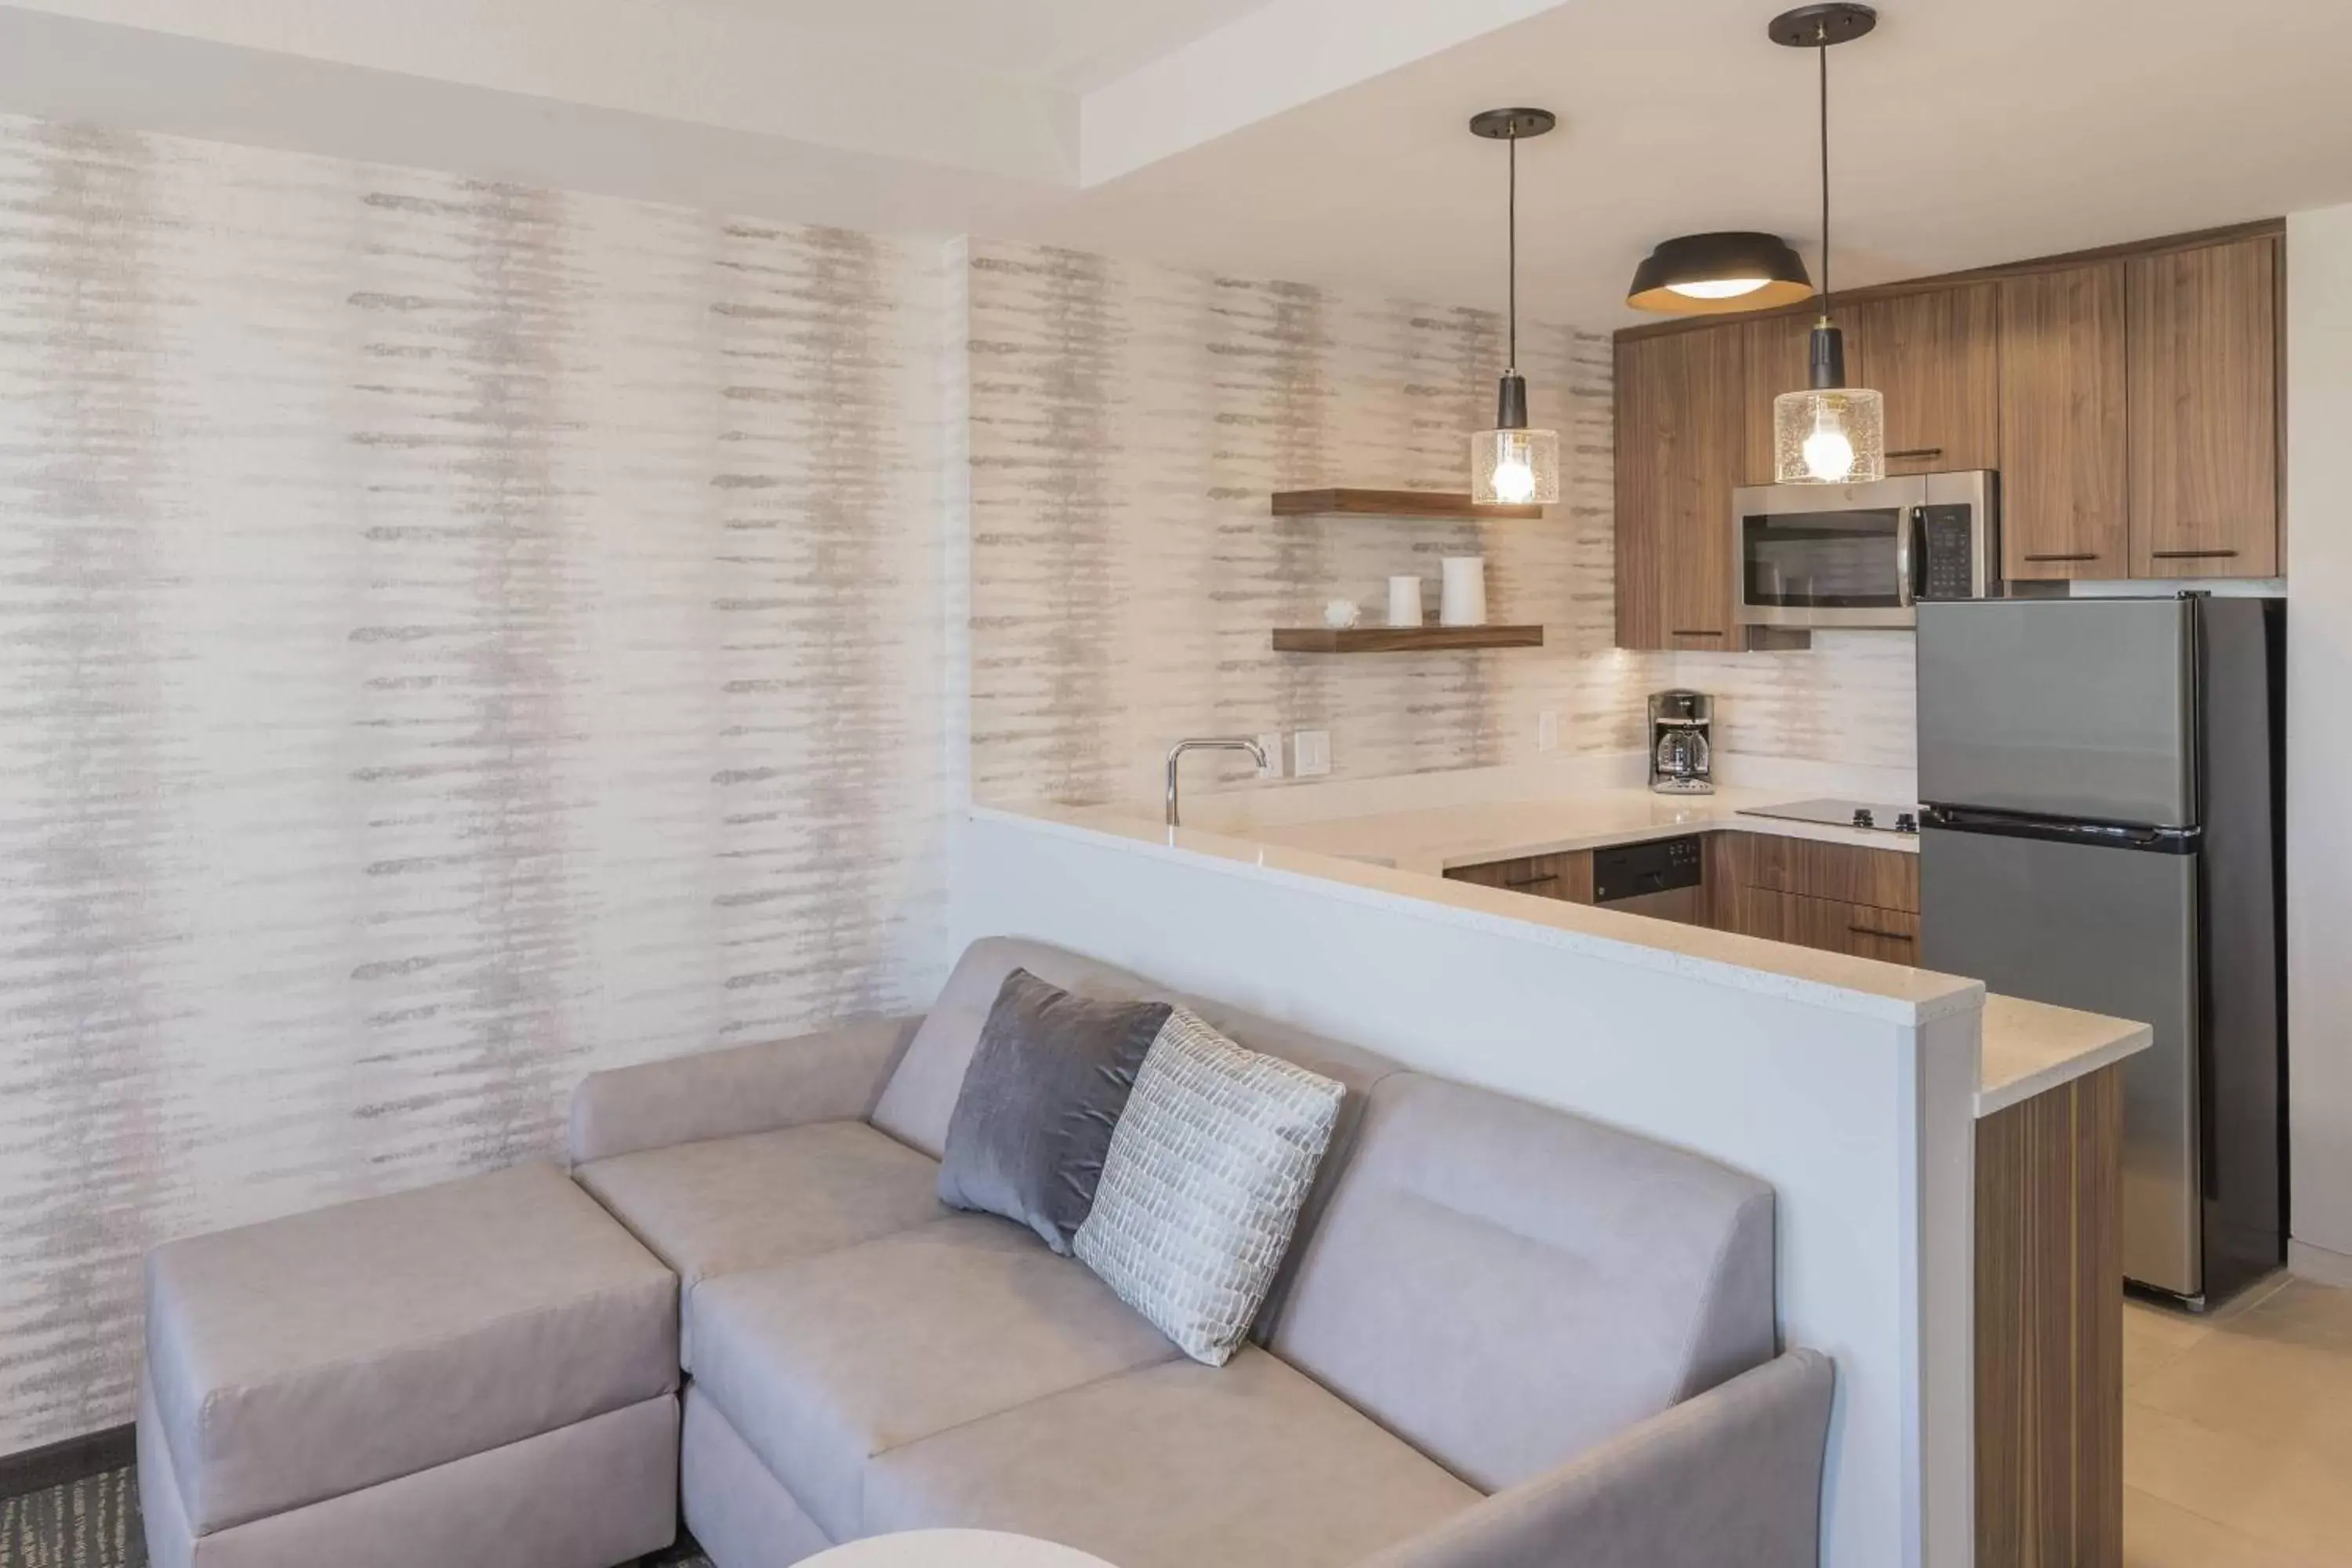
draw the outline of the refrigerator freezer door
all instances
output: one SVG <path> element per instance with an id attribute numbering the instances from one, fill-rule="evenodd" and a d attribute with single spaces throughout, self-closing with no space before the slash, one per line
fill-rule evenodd
<path id="1" fill-rule="evenodd" d="M 1936 805 L 2100 822 L 2187 827 L 2198 822 L 2194 706 L 2196 608 L 2193 600 L 2162 599 L 1967 601 L 1920 605 L 1917 623 L 1919 782 L 1921 800 Z"/>
<path id="2" fill-rule="evenodd" d="M 2178 1295 L 2192 1298 L 2203 1292 L 2198 1083 L 2195 1066 L 2199 1005 L 2196 857 L 1929 828 L 1922 838 L 1922 963 L 1930 969 L 1982 979 L 1992 992 L 2150 1024 L 2155 1044 L 2124 1063 L 2123 1259 L 2126 1277 Z"/>

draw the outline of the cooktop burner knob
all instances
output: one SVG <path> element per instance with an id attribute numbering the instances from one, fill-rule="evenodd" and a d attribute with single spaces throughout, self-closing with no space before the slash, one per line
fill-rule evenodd
<path id="1" fill-rule="evenodd" d="M 1864 829 L 1874 828 L 1875 824 L 1873 811 L 1867 807 L 1857 807 L 1853 814 L 1852 825 L 1856 828 Z"/>
<path id="2" fill-rule="evenodd" d="M 1897 815 L 1895 830 L 1901 834 L 1916 834 L 1919 832 L 1919 826 L 1916 813 L 1905 812 Z"/>

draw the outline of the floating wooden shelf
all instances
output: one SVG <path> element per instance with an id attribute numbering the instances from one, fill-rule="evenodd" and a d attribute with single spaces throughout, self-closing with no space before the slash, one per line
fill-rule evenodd
<path id="1" fill-rule="evenodd" d="M 1271 510 L 1274 516 L 1344 515 L 1445 519 L 1474 519 L 1484 518 L 1540 520 L 1546 514 L 1543 505 L 1475 504 L 1468 493 L 1336 488 L 1273 493 Z"/>
<path id="2" fill-rule="evenodd" d="M 1275 629 L 1272 645 L 1276 652 L 1331 654 L 1396 652 L 1539 647 L 1544 643 L 1544 628 L 1539 626 L 1428 626 L 1418 627 L 1370 626 L 1338 629 L 1318 627 Z"/>

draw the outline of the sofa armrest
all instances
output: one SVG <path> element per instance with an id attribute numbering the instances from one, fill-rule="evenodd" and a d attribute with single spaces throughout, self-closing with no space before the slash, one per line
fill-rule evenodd
<path id="1" fill-rule="evenodd" d="M 1817 1352 L 1792 1351 L 1670 1409 L 1549 1472 L 1491 1496 L 1485 1502 L 1367 1561 L 1361 1568 L 1716 1568 L 1734 1561 L 1748 1568 L 1814 1568 L 1818 1562 L 1823 1465 L 1833 1385 L 1832 1363 Z"/>
<path id="2" fill-rule="evenodd" d="M 629 1152 L 697 1141 L 777 1130 L 819 1121 L 866 1118 L 921 1018 L 917 1016 L 864 1018 L 795 1038 L 698 1053 L 589 1075 L 572 1094 L 570 1120 L 570 1155 L 575 1165 Z"/>

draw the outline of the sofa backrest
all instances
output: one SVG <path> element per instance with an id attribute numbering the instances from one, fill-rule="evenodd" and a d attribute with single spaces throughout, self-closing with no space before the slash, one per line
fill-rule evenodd
<path id="1" fill-rule="evenodd" d="M 1491 1493 L 1535 1474 L 1775 1354 L 1772 1194 L 1769 1186 L 1701 1157 L 1530 1102 L 1409 1072 L 1379 1082 L 1318 1224 L 1300 1244 L 1284 1313 L 1272 1326 L 1268 1347 L 1471 1484 Z"/>
<path id="2" fill-rule="evenodd" d="M 1017 967 L 1078 994 L 1120 1000 L 1161 1000 L 1181 1003 L 1243 1046 L 1296 1063 L 1342 1083 L 1350 1092 L 1342 1114 L 1343 1134 L 1361 1110 L 1365 1092 L 1379 1079 L 1400 1069 L 1394 1062 L 1290 1026 L 1168 989 L 1147 978 L 1051 944 L 1018 938 L 992 937 L 975 941 L 963 953 L 932 1008 L 921 1023 L 884 1089 L 870 1120 L 877 1128 L 935 1158 L 942 1157 L 949 1121 L 982 1026 L 1007 975 Z"/>
<path id="3" fill-rule="evenodd" d="M 980 1033 L 1006 976 L 1017 966 L 1066 990 L 1090 996 L 1179 1002 L 1244 1047 L 1283 1058 L 1339 1081 L 1348 1089 L 1329 1150 L 1302 1212 L 1297 1235 L 1307 1235 L 1330 1194 L 1374 1084 L 1402 1069 L 1393 1061 L 1289 1025 L 1166 988 L 1144 977 L 1056 946 L 1024 939 L 995 937 L 978 940 L 966 950 L 884 1089 L 870 1119 L 877 1128 L 935 1158 L 942 1157 L 948 1125 Z M 1255 1336 L 1263 1341 L 1282 1310 L 1299 1250 L 1297 1243 L 1260 1315 Z"/>

